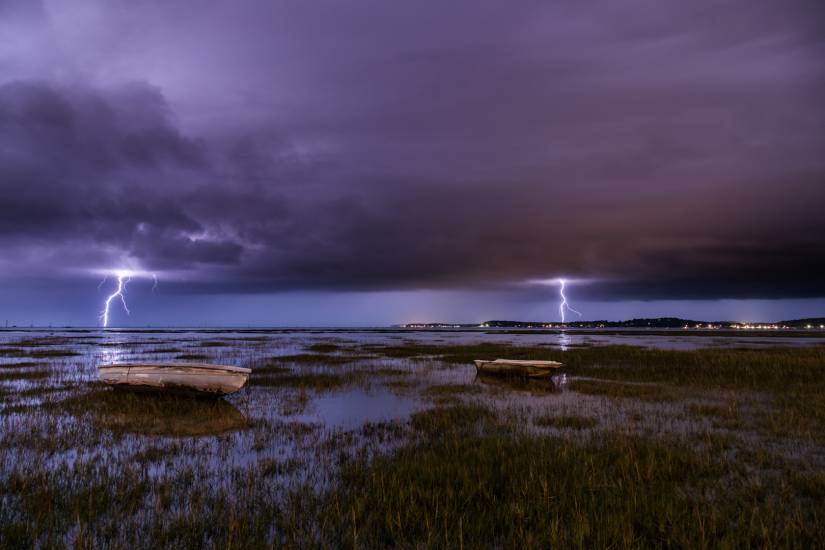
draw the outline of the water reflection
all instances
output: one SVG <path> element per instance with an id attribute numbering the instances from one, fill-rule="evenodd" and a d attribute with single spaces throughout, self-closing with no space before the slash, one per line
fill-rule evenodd
<path id="1" fill-rule="evenodd" d="M 562 331 L 559 335 L 558 342 L 559 347 L 561 351 L 567 351 L 571 343 L 571 338 L 566 332 Z"/>
<path id="2" fill-rule="evenodd" d="M 479 372 L 476 377 L 477 381 L 495 390 L 512 391 L 521 391 L 536 395 L 552 393 L 557 393 L 559 389 L 555 382 L 558 376 L 539 378 L 531 378 L 515 376 L 507 376 L 495 375 Z"/>
<path id="3" fill-rule="evenodd" d="M 322 396 L 315 399 L 313 405 L 315 415 L 306 419 L 312 421 L 319 421 L 327 426 L 349 429 L 356 428 L 367 422 L 377 422 L 405 418 L 411 414 L 418 406 L 418 400 L 396 395 L 388 391 L 374 390 L 367 392 L 360 390 L 354 390 Z"/>
<path id="4" fill-rule="evenodd" d="M 111 389 L 104 389 L 92 394 L 90 405 L 96 423 L 113 431 L 149 435 L 192 436 L 214 435 L 242 429 L 247 426 L 247 419 L 235 406 L 223 399 L 201 399 L 189 396 L 134 392 Z"/>

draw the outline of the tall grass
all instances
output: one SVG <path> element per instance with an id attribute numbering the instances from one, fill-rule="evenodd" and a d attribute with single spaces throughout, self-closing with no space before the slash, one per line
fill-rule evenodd
<path id="1" fill-rule="evenodd" d="M 627 548 L 667 546 L 688 548 L 806 546 L 819 545 L 825 533 L 825 496 L 820 475 L 801 475 L 789 468 L 776 475 L 752 479 L 745 464 L 727 457 L 711 446 L 699 451 L 679 440 L 657 441 L 618 434 L 604 434 L 579 444 L 560 439 L 518 435 L 510 428 L 495 425 L 488 415 L 471 407 L 450 409 L 413 418 L 412 422 L 426 437 L 399 450 L 395 455 L 348 465 L 339 484 L 322 499 L 313 512 L 324 519 L 326 540 L 354 547 L 565 547 Z M 795 482 L 801 489 L 794 494 L 786 489 Z"/>
<path id="2" fill-rule="evenodd" d="M 825 479 L 822 454 L 825 377 L 824 348 L 740 350 L 659 351 L 620 346 L 559 351 L 546 346 L 401 344 L 355 346 L 336 340 L 271 343 L 211 335 L 205 344 L 124 336 L 110 346 L 88 345 L 83 359 L 45 358 L 3 365 L 0 399 L 0 548 L 317 547 L 395 548 L 480 547 L 535 548 L 558 547 L 817 547 L 825 540 Z M 115 392 L 88 381 L 99 353 L 118 347 L 137 355 L 149 347 L 180 354 L 200 347 L 220 360 L 234 358 L 254 368 L 249 388 L 227 400 L 207 401 Z M 317 395 L 357 387 L 367 392 L 394 383 L 424 408 L 408 417 L 344 428 L 287 416 L 316 413 Z M 548 381 L 472 378 L 471 359 L 496 357 L 554 359 L 564 362 L 570 383 L 557 389 Z M 26 355 L 43 345 L 76 350 L 77 340 L 18 341 L 3 358 Z M 17 373 L 38 372 L 49 368 L 48 378 L 21 380 Z M 375 354 L 414 359 L 378 363 Z M 274 356 L 298 348 L 309 353 Z M 370 362 L 353 362 L 372 352 Z"/>

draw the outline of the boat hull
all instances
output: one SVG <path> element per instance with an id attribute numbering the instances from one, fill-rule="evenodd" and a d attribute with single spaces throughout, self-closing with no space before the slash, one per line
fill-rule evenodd
<path id="1" fill-rule="evenodd" d="M 219 396 L 234 393 L 243 387 L 247 381 L 251 370 L 246 368 L 218 365 L 179 363 L 156 364 L 140 363 L 119 363 L 99 366 L 99 378 L 102 383 L 121 389 L 158 391 L 164 392 Z"/>
<path id="2" fill-rule="evenodd" d="M 493 361 L 489 360 L 474 360 L 478 374 L 486 374 L 502 376 L 509 376 L 533 378 L 538 378 L 551 376 L 555 370 L 564 365 L 554 361 L 535 361 L 507 360 L 497 359 Z"/>

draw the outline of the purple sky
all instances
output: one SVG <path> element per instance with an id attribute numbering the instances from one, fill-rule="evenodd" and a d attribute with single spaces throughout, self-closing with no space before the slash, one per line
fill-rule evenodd
<path id="1" fill-rule="evenodd" d="M 161 286 L 152 295 L 150 278 L 135 278 L 130 285 L 131 318 L 115 311 L 115 324 L 379 324 L 420 320 L 478 321 L 490 318 L 557 319 L 556 288 L 535 283 L 562 276 L 577 280 L 568 293 L 587 319 L 674 315 L 716 319 L 785 318 L 825 314 L 825 11 L 820 1 L 570 2 L 376 2 L 236 0 L 232 1 L 0 0 L 0 321 L 93 325 L 112 280 L 97 288 L 104 272 L 125 269 L 157 274 Z"/>

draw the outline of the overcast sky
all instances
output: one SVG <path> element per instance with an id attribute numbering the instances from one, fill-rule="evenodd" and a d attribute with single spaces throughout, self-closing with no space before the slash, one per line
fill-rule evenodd
<path id="1" fill-rule="evenodd" d="M 571 295 L 587 319 L 673 314 L 702 318 L 787 317 L 825 315 L 825 9 L 820 1 L 568 2 L 388 1 L 0 0 L 0 321 L 93 325 L 113 278 L 97 288 L 105 273 L 125 268 L 142 273 L 129 284 L 133 318 L 114 312 L 116 324 L 379 324 L 420 320 L 480 321 L 489 318 L 557 319 L 555 277 L 569 277 Z M 152 294 L 150 273 L 160 282 Z"/>

